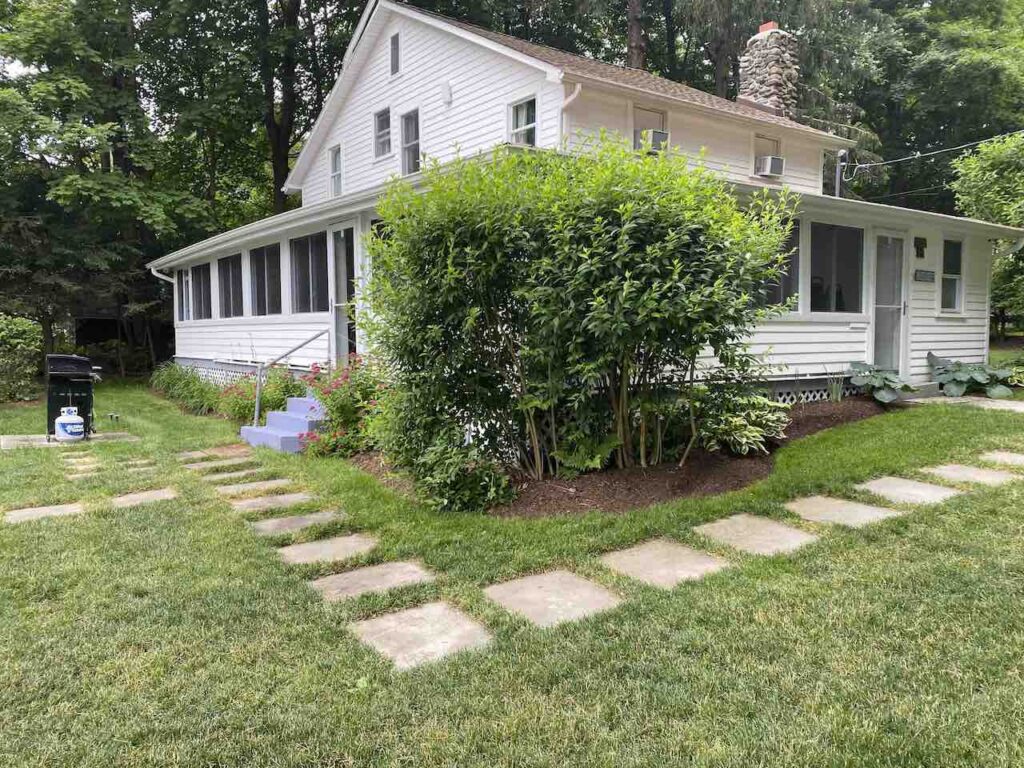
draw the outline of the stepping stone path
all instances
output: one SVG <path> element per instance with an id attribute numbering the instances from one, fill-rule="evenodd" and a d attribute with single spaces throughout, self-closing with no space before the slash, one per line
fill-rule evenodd
<path id="1" fill-rule="evenodd" d="M 233 444 L 235 445 L 222 446 L 198 450 L 182 452 L 177 455 L 178 460 L 189 461 L 216 458 L 234 458 L 242 456 L 251 456 L 252 452 L 250 446 L 243 444 Z"/>
<path id="2" fill-rule="evenodd" d="M 250 464 L 254 461 L 252 457 L 239 457 L 220 460 L 200 462 L 185 464 L 184 468 L 192 470 L 202 470 L 219 469 L 233 467 L 237 467 Z"/>
<path id="3" fill-rule="evenodd" d="M 118 509 L 162 501 L 175 499 L 178 496 L 177 491 L 171 488 L 160 489 L 127 494 L 113 498 L 110 503 L 113 507 Z"/>
<path id="4" fill-rule="evenodd" d="M 807 544 L 818 540 L 817 536 L 775 521 L 746 514 L 740 514 L 698 526 L 693 530 L 717 542 L 751 554 L 760 555 L 771 555 L 792 552 Z"/>
<path id="5" fill-rule="evenodd" d="M 266 536 L 295 532 L 311 526 L 331 522 L 342 519 L 343 515 L 335 512 L 326 511 L 309 514 L 275 518 L 249 523 L 252 530 L 259 535 Z"/>
<path id="6" fill-rule="evenodd" d="M 12 524 L 53 517 L 59 517 L 82 514 L 85 510 L 83 504 L 79 503 L 69 503 L 71 504 L 56 505 L 22 509 L 9 511 L 4 516 L 4 522 Z"/>
<path id="7" fill-rule="evenodd" d="M 382 592 L 398 587 L 432 582 L 436 578 L 433 574 L 414 562 L 390 562 L 332 575 L 309 582 L 310 586 L 322 594 L 323 599 L 329 602 L 335 602 L 373 592 Z"/>
<path id="8" fill-rule="evenodd" d="M 285 508 L 310 502 L 314 499 L 311 494 L 304 492 L 242 499 L 230 501 L 234 512 L 258 512 L 281 508 Z"/>
<path id="9" fill-rule="evenodd" d="M 1017 476 L 1009 472 L 954 464 L 926 468 L 921 471 L 948 481 L 962 483 L 974 483 L 991 486 L 999 486 L 1017 480 Z"/>
<path id="10" fill-rule="evenodd" d="M 303 564 L 340 561 L 368 552 L 377 545 L 377 539 L 360 534 L 349 535 L 291 545 L 278 549 L 278 553 L 284 562 L 291 564 Z"/>
<path id="11" fill-rule="evenodd" d="M 861 527 L 882 520 L 898 516 L 904 513 L 895 510 L 864 504 L 857 502 L 820 496 L 813 496 L 792 501 L 785 505 L 788 510 L 808 521 L 835 524 L 851 527 Z"/>
<path id="12" fill-rule="evenodd" d="M 932 504 L 942 502 L 959 495 L 961 491 L 918 481 L 897 477 L 887 476 L 856 485 L 857 489 L 867 491 L 895 503 L 914 504 Z"/>
<path id="13" fill-rule="evenodd" d="M 622 601 L 618 596 L 600 586 L 567 571 L 557 570 L 493 585 L 483 590 L 489 598 L 511 612 L 519 614 L 540 627 L 550 627 L 566 622 L 580 619 L 615 607 Z"/>
<path id="14" fill-rule="evenodd" d="M 727 561 L 671 541 L 662 539 L 647 542 L 630 548 L 606 554 L 600 558 L 603 564 L 615 571 L 652 586 L 669 589 L 684 581 L 698 579 L 729 566 Z"/>
<path id="15" fill-rule="evenodd" d="M 1024 454 L 1002 451 L 995 451 L 986 453 L 981 455 L 981 460 L 988 462 L 1010 466 L 1024 467 Z"/>
<path id="16" fill-rule="evenodd" d="M 264 492 L 279 489 L 293 484 L 293 480 L 285 479 L 268 480 L 230 485 L 223 485 L 216 487 L 216 492 L 221 495 L 228 496 L 240 495 L 251 492 Z"/>
<path id="17" fill-rule="evenodd" d="M 231 471 L 219 473 L 203 475 L 202 479 L 211 483 L 218 483 L 231 480 L 237 480 L 254 477 L 264 471 L 260 468 L 253 468 L 236 471 Z"/>
<path id="18" fill-rule="evenodd" d="M 435 602 L 352 624 L 350 628 L 359 639 L 393 662 L 397 669 L 406 670 L 422 664 L 438 660 L 458 651 L 481 648 L 489 643 L 492 637 L 487 629 L 459 610 L 443 602 Z"/>

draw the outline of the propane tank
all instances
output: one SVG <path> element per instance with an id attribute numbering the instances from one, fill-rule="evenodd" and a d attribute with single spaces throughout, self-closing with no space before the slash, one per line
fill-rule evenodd
<path id="1" fill-rule="evenodd" d="M 61 407 L 61 415 L 55 419 L 55 439 L 59 442 L 75 442 L 83 440 L 85 436 L 84 427 L 84 419 L 78 415 L 78 407 Z"/>

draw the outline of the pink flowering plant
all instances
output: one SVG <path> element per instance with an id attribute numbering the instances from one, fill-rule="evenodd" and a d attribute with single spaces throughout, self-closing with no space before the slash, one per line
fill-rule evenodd
<path id="1" fill-rule="evenodd" d="M 357 355 L 350 355 L 345 366 L 330 370 L 315 365 L 303 380 L 323 406 L 326 413 L 326 423 L 322 432 L 303 436 L 303 441 L 307 452 L 314 455 L 335 455 L 350 456 L 372 448 L 369 425 L 379 409 L 379 402 L 385 387 L 379 368 Z"/>

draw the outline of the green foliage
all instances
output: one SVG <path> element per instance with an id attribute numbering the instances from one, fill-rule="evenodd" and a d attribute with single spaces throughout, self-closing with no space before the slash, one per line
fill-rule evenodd
<path id="1" fill-rule="evenodd" d="M 487 457 L 477 445 L 467 442 L 464 434 L 454 427 L 450 427 L 435 434 L 423 454 L 418 457 L 411 468 L 417 486 L 430 506 L 445 512 L 457 512 L 482 509 L 512 500 L 514 495 L 507 475 L 497 463 Z"/>
<path id="2" fill-rule="evenodd" d="M 219 409 L 220 391 L 216 385 L 203 380 L 195 369 L 172 362 L 167 362 L 157 367 L 150 380 L 150 384 L 154 390 L 182 406 L 186 411 L 201 415 L 215 413 Z"/>
<path id="3" fill-rule="evenodd" d="M 42 349 L 42 333 L 39 324 L 27 319 L 0 314 L 0 402 L 31 398 L 35 392 L 34 379 L 38 371 Z"/>
<path id="4" fill-rule="evenodd" d="M 403 395 L 402 429 L 391 428 L 381 447 L 398 448 L 388 459 L 400 466 L 412 466 L 443 435 L 472 433 L 472 451 L 500 465 L 517 465 L 536 478 L 557 473 L 567 457 L 571 471 L 601 465 L 610 451 L 619 467 L 646 464 L 668 454 L 661 442 L 679 413 L 678 393 L 694 383 L 697 357 L 708 348 L 727 369 L 745 360 L 744 340 L 757 323 L 778 311 L 764 306 L 763 287 L 781 274 L 783 246 L 795 203 L 789 195 L 757 195 L 744 211 L 725 182 L 678 154 L 638 155 L 616 141 L 602 141 L 583 157 L 500 150 L 487 160 L 457 161 L 443 169 L 427 168 L 422 195 L 403 182 L 394 183 L 378 207 L 386 227 L 368 245 L 375 265 L 368 294 L 375 313 L 370 330 Z M 447 439 L 445 452 L 459 447 Z"/>
<path id="5" fill-rule="evenodd" d="M 306 450 L 315 455 L 339 454 L 346 457 L 370 449 L 373 445 L 369 429 L 369 421 L 379 409 L 379 400 L 384 391 L 385 386 L 379 366 L 368 363 L 356 355 L 351 355 L 346 366 L 325 371 L 317 366 L 303 380 L 313 391 L 326 412 L 326 426 L 320 433 L 308 435 L 305 440 Z"/>
<path id="6" fill-rule="evenodd" d="M 1014 372 L 1010 368 L 995 367 L 984 364 L 974 364 L 944 359 L 929 353 L 928 361 L 933 369 L 935 380 L 941 385 L 944 395 L 952 397 L 958 397 L 977 392 L 984 392 L 988 398 L 1007 398 L 1012 396 L 1012 390 L 1006 386 Z"/>
<path id="7" fill-rule="evenodd" d="M 855 361 L 851 366 L 851 384 L 859 388 L 862 393 L 871 395 L 879 402 L 885 405 L 891 404 L 899 399 L 899 392 L 912 392 L 915 388 L 901 379 L 896 372 L 885 370 L 869 364 Z"/>
<path id="8" fill-rule="evenodd" d="M 750 383 L 739 380 L 712 382 L 698 393 L 698 436 L 703 447 L 710 451 L 725 450 L 735 455 L 747 455 L 751 453 L 768 453 L 769 444 L 780 442 L 785 436 L 785 429 L 789 423 L 789 406 L 779 402 L 760 392 Z"/>

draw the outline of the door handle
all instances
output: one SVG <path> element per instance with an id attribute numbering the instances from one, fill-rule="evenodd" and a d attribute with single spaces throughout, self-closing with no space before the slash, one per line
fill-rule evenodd
<path id="1" fill-rule="evenodd" d="M 906 316 L 908 307 L 907 301 L 904 301 L 902 307 L 902 312 L 903 316 Z"/>

